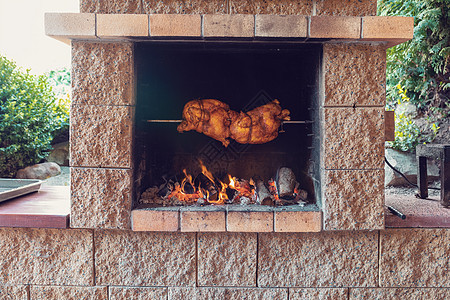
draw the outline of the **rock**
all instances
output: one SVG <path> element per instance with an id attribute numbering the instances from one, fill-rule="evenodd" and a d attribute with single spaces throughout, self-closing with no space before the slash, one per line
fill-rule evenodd
<path id="1" fill-rule="evenodd" d="M 410 117 L 415 118 L 417 115 L 417 107 L 413 104 L 408 102 L 404 102 L 396 106 L 395 113 L 398 115 L 402 114 L 412 116 Z"/>
<path id="2" fill-rule="evenodd" d="M 61 166 L 69 166 L 69 142 L 67 141 L 65 142 L 60 143 L 53 145 L 52 144 L 53 149 L 50 153 L 46 160 L 49 162 L 54 162 Z"/>
<path id="3" fill-rule="evenodd" d="M 417 166 L 416 157 L 414 153 L 403 152 L 387 148 L 385 152 L 386 158 L 392 166 L 401 172 L 413 183 L 417 183 Z M 408 184 L 403 177 L 399 174 L 395 172 L 385 163 L 385 186 L 402 186 Z M 428 175 L 429 181 L 434 181 L 439 179 L 439 169 L 436 164 L 433 160 L 428 159 L 427 164 Z"/>
<path id="4" fill-rule="evenodd" d="M 16 173 L 16 178 L 21 179 L 45 179 L 61 174 L 61 169 L 59 165 L 53 162 L 46 162 L 44 163 L 38 164 L 31 166 L 18 170 L 17 175 Z"/>

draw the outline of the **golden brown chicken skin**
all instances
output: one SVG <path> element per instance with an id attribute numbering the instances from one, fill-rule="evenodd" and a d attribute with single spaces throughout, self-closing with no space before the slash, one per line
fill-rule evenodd
<path id="1" fill-rule="evenodd" d="M 202 133 L 219 141 L 226 147 L 230 144 L 228 139 L 230 135 L 229 131 L 230 123 L 230 118 L 228 114 L 229 110 L 229 106 L 221 101 L 213 99 L 204 99 L 202 100 L 192 100 L 185 105 L 183 111 L 183 120 L 177 129 L 180 132 L 195 130 L 200 133 Z"/>
<path id="2" fill-rule="evenodd" d="M 230 137 L 242 144 L 262 144 L 274 140 L 278 135 L 278 129 L 283 121 L 290 120 L 289 114 L 289 110 L 281 108 L 278 100 L 256 108 L 248 112 L 238 112 L 230 110 L 228 105 L 218 100 L 212 99 L 205 99 L 201 100 L 192 100 L 185 105 L 183 111 L 183 120 L 177 129 L 180 132 L 195 130 L 219 141 L 226 147 L 228 146 Z"/>
<path id="3" fill-rule="evenodd" d="M 281 108 L 278 100 L 275 100 L 270 103 L 256 108 L 246 113 L 242 112 L 238 113 L 231 113 L 230 137 L 240 143 L 245 144 L 262 144 L 274 140 L 278 135 L 278 130 L 282 121 L 290 120 L 289 114 L 290 114 L 289 110 Z"/>

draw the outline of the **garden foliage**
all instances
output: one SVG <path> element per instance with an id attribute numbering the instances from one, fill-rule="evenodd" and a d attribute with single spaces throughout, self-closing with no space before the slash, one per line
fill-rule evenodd
<path id="1" fill-rule="evenodd" d="M 58 99 L 53 92 L 47 76 L 38 76 L 32 75 L 27 71 L 23 71 L 17 67 L 15 63 L 0 55 L 0 177 L 13 177 L 18 169 L 37 163 L 46 157 L 47 152 L 51 147 L 51 142 L 56 132 L 62 128 L 68 127 L 69 121 L 68 96 L 64 99 Z"/>
<path id="2" fill-rule="evenodd" d="M 398 97 L 397 86 L 400 85 L 412 103 L 418 107 L 421 112 L 428 114 L 437 114 L 443 117 L 448 117 L 450 109 L 450 0 L 378 0 L 378 15 L 391 15 L 410 16 L 414 17 L 414 38 L 410 41 L 389 49 L 387 53 L 387 101 L 390 108 L 394 107 Z"/>

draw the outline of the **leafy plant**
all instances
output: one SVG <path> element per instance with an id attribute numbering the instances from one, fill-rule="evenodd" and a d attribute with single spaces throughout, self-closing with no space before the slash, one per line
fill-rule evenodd
<path id="1" fill-rule="evenodd" d="M 417 145 L 421 143 L 427 143 L 432 142 L 438 133 L 439 127 L 434 123 L 429 124 L 430 128 L 431 135 L 425 135 L 421 130 L 414 122 L 411 116 L 404 112 L 400 113 L 396 112 L 395 115 L 395 140 L 387 145 L 396 150 L 407 152 L 414 152 Z M 398 100 L 397 104 L 399 105 L 410 101 L 409 97 L 406 96 L 406 91 L 401 88 L 399 84 L 398 86 L 397 84 Z"/>
<path id="2" fill-rule="evenodd" d="M 395 107 L 397 94 L 396 87 L 398 84 L 406 90 L 406 94 L 412 103 L 418 107 L 422 112 L 439 114 L 443 117 L 449 116 L 450 107 L 450 1 L 446 0 L 378 0 L 378 15 L 398 15 L 415 17 L 414 39 L 387 50 L 387 97 L 388 107 Z"/>
<path id="3" fill-rule="evenodd" d="M 23 71 L 17 67 L 15 63 L 0 55 L 0 177 L 13 177 L 18 169 L 40 162 L 46 155 L 46 151 L 51 148 L 50 144 L 56 131 L 68 125 L 69 119 L 67 99 L 57 99 L 48 81 L 48 77 L 31 75 L 28 71 Z"/>

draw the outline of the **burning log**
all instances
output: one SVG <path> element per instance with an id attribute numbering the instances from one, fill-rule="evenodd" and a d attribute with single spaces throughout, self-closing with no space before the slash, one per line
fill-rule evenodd
<path id="1" fill-rule="evenodd" d="M 286 167 L 283 167 L 278 170 L 276 178 L 277 187 L 278 191 L 278 196 L 287 200 L 292 200 L 296 197 L 293 197 L 294 191 L 297 181 L 294 173 L 291 169 Z"/>

